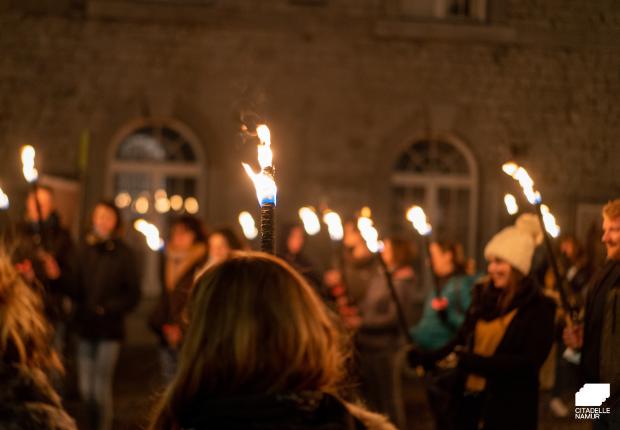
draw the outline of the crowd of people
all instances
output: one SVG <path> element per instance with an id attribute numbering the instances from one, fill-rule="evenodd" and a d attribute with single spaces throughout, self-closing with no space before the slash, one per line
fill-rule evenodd
<path id="1" fill-rule="evenodd" d="M 304 252 L 305 234 L 302 225 L 290 224 L 281 230 L 276 256 L 253 252 L 231 227 L 208 230 L 195 216 L 182 215 L 172 219 L 160 262 L 160 293 L 147 323 L 159 341 L 159 362 L 165 390 L 152 408 L 148 429 L 154 430 L 223 428 L 266 429 L 386 429 L 415 427 L 406 423 L 400 380 L 405 367 L 420 376 L 437 429 L 531 430 L 537 428 L 541 367 L 552 359 L 554 377 L 549 408 L 560 417 L 570 413 L 565 400 L 585 383 L 610 383 L 609 413 L 593 421 L 595 430 L 620 429 L 620 360 L 620 281 L 620 198 L 606 204 L 601 217 L 608 259 L 600 269 L 575 237 L 567 236 L 558 241 L 560 280 L 549 267 L 550 251 L 542 246 L 543 232 L 535 215 L 525 214 L 493 236 L 484 249 L 487 270 L 479 274 L 464 254 L 462 245 L 450 238 L 433 239 L 427 248 L 433 289 L 421 289 L 421 277 L 411 264 L 427 252 L 416 253 L 411 243 L 399 237 L 386 237 L 382 253 L 372 253 L 354 221 L 345 222 L 342 246 L 334 251 L 332 269 L 322 272 Z M 76 245 L 57 219 L 52 189 L 41 187 L 27 195 L 25 220 L 4 243 L 0 265 L 0 429 L 76 429 L 76 424 L 63 408 L 67 366 L 75 367 L 80 397 L 87 412 L 87 429 L 104 430 L 113 429 L 113 377 L 125 335 L 125 320 L 141 298 L 141 268 L 132 248 L 123 237 L 123 219 L 113 202 L 99 201 L 92 211 L 88 231 Z M 77 348 L 66 347 L 72 337 Z M 560 300 L 560 289 L 569 300 Z"/>

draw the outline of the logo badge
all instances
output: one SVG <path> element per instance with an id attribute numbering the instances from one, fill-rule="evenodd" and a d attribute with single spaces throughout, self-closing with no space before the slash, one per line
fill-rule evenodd
<path id="1" fill-rule="evenodd" d="M 606 400 L 610 397 L 610 383 L 586 383 L 575 395 L 575 419 L 599 419 L 602 414 L 610 414 L 610 408 L 601 407 Z"/>

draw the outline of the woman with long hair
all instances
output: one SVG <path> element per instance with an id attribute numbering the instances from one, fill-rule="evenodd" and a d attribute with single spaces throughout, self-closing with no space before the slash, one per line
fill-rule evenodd
<path id="1" fill-rule="evenodd" d="M 189 325 L 180 355 L 178 370 L 155 409 L 149 430 L 221 428 L 242 429 L 297 429 L 316 428 L 357 429 L 361 428 L 394 429 L 385 418 L 344 402 L 338 396 L 346 380 L 345 363 L 348 353 L 346 339 L 317 295 L 301 276 L 280 259 L 262 253 L 244 253 L 209 268 L 196 282 L 188 309 Z"/>
<path id="2" fill-rule="evenodd" d="M 474 287 L 472 294 L 472 302 L 466 314 L 465 321 L 455 338 L 442 348 L 427 352 L 414 348 L 409 355 L 410 363 L 432 368 L 436 362 L 446 357 L 453 357 L 452 365 L 456 364 L 452 380 L 453 400 L 451 407 L 452 428 L 468 430 L 480 429 L 491 430 L 533 430 L 537 428 L 539 371 L 551 348 L 554 330 L 555 306 L 552 300 L 543 295 L 540 286 L 529 276 L 536 240 L 529 231 L 522 229 L 517 226 L 508 227 L 496 234 L 487 245 L 484 253 L 488 263 L 488 277 Z"/>
<path id="3" fill-rule="evenodd" d="M 125 336 L 125 319 L 128 313 L 134 309 L 140 299 L 140 280 L 133 252 L 121 237 L 122 226 L 120 213 L 112 201 L 99 201 L 92 212 L 92 227 L 79 248 L 79 273 L 76 300 L 76 322 L 79 338 L 77 359 L 78 363 L 78 378 L 80 393 L 87 407 L 89 423 L 93 429 L 107 430 L 112 428 L 113 418 L 113 380 L 122 342 Z"/>
<path id="4" fill-rule="evenodd" d="M 0 251 L 0 382 L 0 428 L 5 429 L 35 430 L 76 430 L 75 423 L 65 411 L 60 398 L 52 386 L 46 374 L 62 372 L 62 366 L 53 348 L 52 342 L 53 336 L 52 329 L 44 317 L 44 305 L 40 294 L 27 285 L 12 265 L 8 256 Z"/>

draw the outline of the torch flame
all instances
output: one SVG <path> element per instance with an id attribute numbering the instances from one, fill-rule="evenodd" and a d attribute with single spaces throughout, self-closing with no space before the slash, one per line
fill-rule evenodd
<path id="1" fill-rule="evenodd" d="M 38 178 L 38 172 L 35 166 L 35 157 L 36 153 L 34 148 L 30 145 L 26 145 L 22 147 L 21 153 L 21 157 L 23 169 L 22 169 L 24 177 L 27 182 L 31 183 L 35 182 Z"/>
<path id="2" fill-rule="evenodd" d="M 504 164 L 503 163 L 502 169 L 506 174 L 510 176 L 514 176 L 514 175 L 517 170 L 519 166 L 516 163 L 512 162 L 508 162 Z"/>
<path id="3" fill-rule="evenodd" d="M 381 248 L 382 242 L 378 240 L 379 235 L 378 232 L 374 226 L 374 222 L 370 217 L 371 212 L 369 208 L 366 207 L 361 210 L 361 216 L 358 218 L 357 225 L 359 231 L 365 241 L 367 246 L 370 251 L 374 253 L 378 252 Z"/>
<path id="4" fill-rule="evenodd" d="M 423 236 L 429 235 L 432 231 L 432 227 L 427 221 L 426 215 L 423 210 L 420 206 L 414 205 L 407 211 L 406 218 L 411 222 L 418 233 Z"/>
<path id="5" fill-rule="evenodd" d="M 313 207 L 301 207 L 298 212 L 301 219 L 303 223 L 306 233 L 310 235 L 315 235 L 319 233 L 321 229 L 320 221 Z"/>
<path id="6" fill-rule="evenodd" d="M 271 150 L 271 137 L 269 128 L 265 125 L 259 125 L 257 128 L 257 133 L 261 144 L 258 145 L 258 160 L 260 166 L 263 170 L 268 167 L 272 167 L 273 159 L 273 154 Z"/>
<path id="7" fill-rule="evenodd" d="M 134 223 L 134 228 L 145 236 L 147 245 L 151 250 L 156 251 L 162 249 L 164 245 L 164 241 L 161 239 L 158 228 L 155 225 L 148 222 L 143 219 L 137 219 Z"/>
<path id="8" fill-rule="evenodd" d="M 8 197 L 0 187 L 0 210 L 7 210 L 9 207 L 9 199 Z"/>
<path id="9" fill-rule="evenodd" d="M 239 214 L 238 220 L 241 227 L 243 231 L 244 236 L 249 240 L 253 240 L 257 237 L 258 233 L 255 222 L 251 214 L 246 211 L 244 211 Z"/>
<path id="10" fill-rule="evenodd" d="M 509 175 L 519 182 L 528 201 L 532 204 L 537 204 L 541 202 L 541 196 L 539 192 L 534 190 L 534 182 L 525 168 L 522 167 L 513 162 L 508 162 L 510 163 L 506 163 L 502 166 L 502 170 Z"/>
<path id="11" fill-rule="evenodd" d="M 543 222 L 546 230 L 548 234 L 554 238 L 558 237 L 560 233 L 560 227 L 557 225 L 555 217 L 551 213 L 547 205 L 542 204 L 540 209 L 543 216 Z"/>
<path id="12" fill-rule="evenodd" d="M 328 210 L 324 212 L 323 221 L 326 225 L 327 223 L 330 239 L 334 241 L 338 241 L 343 239 L 344 234 L 341 217 L 335 212 Z"/>
<path id="13" fill-rule="evenodd" d="M 246 172 L 253 182 L 256 190 L 256 193 L 260 206 L 269 203 L 275 204 L 276 202 L 277 188 L 273 177 L 265 172 L 255 173 L 249 165 L 243 162 L 242 164 Z"/>
<path id="14" fill-rule="evenodd" d="M 519 210 L 519 208 L 515 197 L 511 194 L 507 194 L 504 196 L 504 200 L 506 207 L 507 210 L 510 215 L 515 215 Z"/>

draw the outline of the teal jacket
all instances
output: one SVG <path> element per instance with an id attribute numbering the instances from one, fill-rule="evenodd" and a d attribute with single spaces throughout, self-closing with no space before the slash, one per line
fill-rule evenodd
<path id="1" fill-rule="evenodd" d="M 422 315 L 417 325 L 411 328 L 410 332 L 418 347 L 424 350 L 434 350 L 442 347 L 452 339 L 462 324 L 465 318 L 465 314 L 471 302 L 471 290 L 479 276 L 474 276 L 461 275 L 451 277 L 444 286 L 442 290 L 442 296 L 448 299 L 448 303 L 447 312 L 445 320 L 441 319 L 437 311 L 432 308 L 432 301 L 435 297 L 435 291 L 433 290 L 426 296 Z"/>

